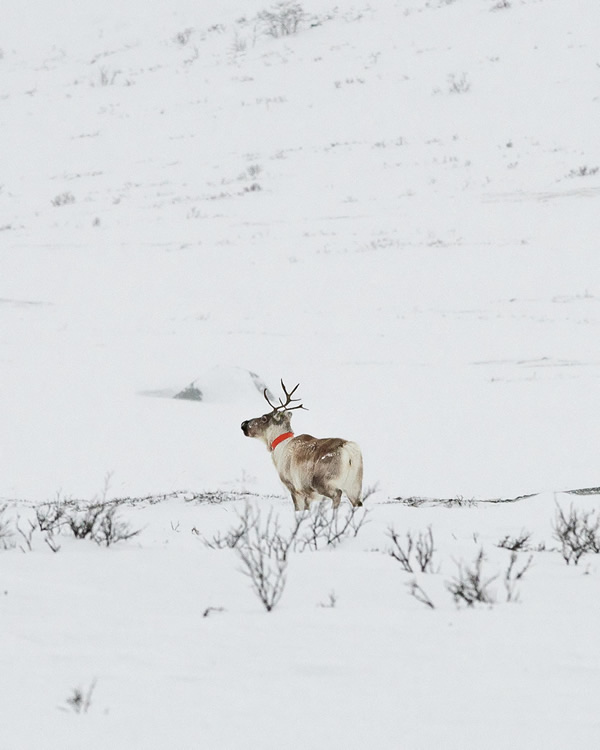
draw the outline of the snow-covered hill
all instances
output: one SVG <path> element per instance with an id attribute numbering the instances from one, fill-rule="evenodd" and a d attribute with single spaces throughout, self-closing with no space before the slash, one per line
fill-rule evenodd
<path id="1" fill-rule="evenodd" d="M 109 497 L 165 496 L 160 504 L 137 503 L 125 511 L 141 535 L 107 551 L 70 539 L 55 556 L 39 537 L 33 553 L 2 552 L 0 622 L 6 614 L 2 652 L 11 680 L 1 694 L 11 698 L 7 748 L 37 747 L 57 730 L 55 747 L 192 747 L 295 746 L 303 735 L 309 747 L 363 747 L 368 740 L 383 747 L 507 747 L 533 747 L 549 673 L 553 708 L 568 705 L 564 726 L 588 742 L 599 728 L 577 685 L 592 695 L 598 654 L 582 623 L 595 617 L 584 589 L 599 579 L 595 561 L 584 580 L 555 553 L 544 553 L 529 575 L 538 585 L 530 600 L 501 611 L 456 614 L 452 602 L 432 613 L 407 596 L 390 560 L 368 550 L 384 548 L 387 525 L 435 526 L 446 556 L 437 586 L 452 574 L 451 558 L 472 558 L 473 533 L 490 545 L 526 521 L 551 547 L 553 498 L 565 490 L 597 486 L 600 352 L 600 141 L 597 124 L 600 107 L 599 9 L 593 0 L 373 0 L 367 4 L 303 2 L 296 32 L 269 35 L 264 0 L 151 4 L 135 0 L 5 3 L 0 11 L 0 499 L 24 529 L 33 505 L 55 497 L 91 500 L 110 473 Z M 299 387 L 307 411 L 293 416 L 296 431 L 353 438 L 363 449 L 374 522 L 337 552 L 295 556 L 298 584 L 267 617 L 239 584 L 234 557 L 207 552 L 190 531 L 215 524 L 213 507 L 182 500 L 208 492 L 249 493 L 287 518 L 290 508 L 265 450 L 242 435 L 239 424 L 266 409 L 257 382 L 276 392 L 280 378 Z M 97 678 L 100 711 L 76 717 L 55 710 L 65 680 Z M 505 505 L 406 507 L 391 497 L 505 499 L 537 492 L 539 497 Z M 510 668 L 510 633 L 515 633 L 518 666 L 544 621 L 554 626 L 528 666 Z M 315 581 L 345 590 L 337 610 L 314 609 Z M 35 696 L 35 715 L 44 716 L 44 735 L 27 734 L 28 696 Z M 219 529 L 245 502 L 241 495 L 219 507 Z M 559 715 L 538 746 L 560 747 Z M 201 402 L 169 398 L 191 384 L 206 396 Z M 206 618 L 207 640 L 197 620 L 207 606 L 224 606 L 228 612 Z M 572 647 L 571 630 L 578 627 L 585 646 Z M 213 724 L 192 722 L 200 705 Z M 576 501 L 588 509 L 598 505 L 592 494 Z M 340 696 L 346 684 L 355 690 L 346 704 Z M 86 738 L 65 744 L 69 731 Z"/>

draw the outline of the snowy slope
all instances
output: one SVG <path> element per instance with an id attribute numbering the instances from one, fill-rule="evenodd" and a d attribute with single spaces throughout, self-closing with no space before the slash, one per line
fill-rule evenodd
<path id="1" fill-rule="evenodd" d="M 384 3 L 368 8 L 305 7 L 320 25 L 277 40 L 259 33 L 253 7 L 211 9 L 183 2 L 164 15 L 128 2 L 97 8 L 70 5 L 71 24 L 63 24 L 52 9 L 31 6 L 35 22 L 14 5 L 3 28 L 3 92 L 2 289 L 3 408 L 11 415 L 1 440 L 12 470 L 3 479 L 4 495 L 42 498 L 56 489 L 91 493 L 109 470 L 126 493 L 220 484 L 259 464 L 260 459 L 229 426 L 261 410 L 260 400 L 214 414 L 208 410 L 139 401 L 138 391 L 182 387 L 212 365 L 241 366 L 257 372 L 274 388 L 280 377 L 302 382 L 304 401 L 312 410 L 299 429 L 352 435 L 363 443 L 372 476 L 394 492 L 493 496 L 594 484 L 598 368 L 597 174 L 569 178 L 570 172 L 600 164 L 594 121 L 598 109 L 595 23 L 581 25 L 572 8 L 558 2 L 520 3 L 492 13 L 490 3 L 465 1 L 446 4 Z M 207 437 L 217 431 L 221 439 L 209 442 L 214 475 L 202 463 Z M 36 457 L 37 479 L 29 477 L 22 444 Z M 257 486 L 273 488 L 267 470 Z M 54 206 L 66 194 L 75 202 Z"/>
<path id="2" fill-rule="evenodd" d="M 302 735 L 309 747 L 554 747 L 599 736 L 593 706 L 599 656 L 586 625 L 598 618 L 589 591 L 598 583 L 595 556 L 585 569 L 567 568 L 557 552 L 537 553 L 524 603 L 458 614 L 442 583 L 453 574 L 453 559 L 473 559 L 477 533 L 498 566 L 509 554 L 493 545 L 525 524 L 552 548 L 553 499 L 567 490 L 598 486 L 600 270 L 599 10 L 593 0 L 510 0 L 375 0 L 367 5 L 306 2 L 298 34 L 274 38 L 263 32 L 263 1 L 141 3 L 137 0 L 6 2 L 0 8 L 0 505 L 25 528 L 34 504 L 56 497 L 92 500 L 110 474 L 108 497 L 166 496 L 124 510 L 140 536 L 108 550 L 67 538 L 54 556 L 37 533 L 33 553 L 3 551 L 2 660 L 12 678 L 1 694 L 12 718 L 4 740 L 10 748 L 39 747 L 52 727 L 58 747 L 152 747 L 179 746 L 293 746 Z M 353 438 L 363 447 L 367 485 L 377 484 L 371 525 L 338 551 L 296 556 L 282 605 L 267 617 L 240 576 L 234 552 L 205 550 L 190 528 L 226 529 L 242 498 L 216 508 L 183 500 L 204 492 L 252 493 L 287 518 L 291 508 L 264 448 L 242 436 L 239 422 L 262 413 L 266 406 L 249 372 L 276 393 L 280 378 L 299 387 L 307 411 L 293 417 L 296 431 Z M 384 550 L 390 523 L 419 530 L 431 523 L 440 538 L 442 566 L 434 587 L 441 602 L 433 613 L 409 597 Z M 436 504 L 411 508 L 388 500 L 399 497 L 503 499 L 541 493 L 515 504 L 451 508 Z M 83 717 L 57 711 L 70 687 L 98 678 L 94 709 Z M 192 382 L 206 395 L 200 403 L 169 398 Z M 331 587 L 340 595 L 335 609 L 315 608 Z M 32 699 L 41 722 L 35 731 L 26 719 Z M 536 745 L 539 716 L 548 721 L 542 743 Z M 225 612 L 201 618 L 206 606 L 225 606 Z M 593 495 L 576 500 L 587 509 L 598 506 Z"/>

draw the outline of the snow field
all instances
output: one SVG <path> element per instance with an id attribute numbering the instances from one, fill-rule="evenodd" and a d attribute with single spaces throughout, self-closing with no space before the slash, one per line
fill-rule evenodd
<path id="1" fill-rule="evenodd" d="M 234 527 L 243 508 L 242 499 L 214 505 L 176 499 L 121 507 L 121 516 L 141 535 L 106 549 L 88 540 L 74 540 L 66 531 L 56 537 L 63 547 L 54 554 L 43 544 L 40 531 L 33 536 L 33 552 L 3 552 L 3 656 L 5 675 L 2 703 L 11 719 L 5 729 L 6 747 L 36 747 L 51 731 L 53 747 L 192 747 L 199 737 L 213 747 L 295 747 L 299 732 L 309 747 L 327 747 L 340 742 L 357 748 L 373 742 L 382 747 L 454 747 L 560 746 L 573 740 L 588 741 L 599 733 L 595 704 L 598 650 L 595 636 L 597 555 L 585 555 L 577 566 L 565 566 L 552 537 L 553 497 L 543 496 L 510 503 L 445 506 L 428 503 L 414 507 L 373 497 L 361 531 L 335 548 L 290 553 L 285 591 L 279 603 L 268 615 L 252 591 L 234 549 L 208 549 L 194 529 L 209 539 Z M 457 563 L 471 564 L 481 547 L 485 550 L 485 577 L 500 576 L 489 585 L 497 603 L 458 609 L 445 585 L 457 574 Z M 391 526 L 402 535 L 432 529 L 435 542 L 434 573 L 408 573 L 389 555 Z M 531 530 L 530 546 L 547 550 L 518 553 L 521 568 L 531 553 L 534 562 L 518 584 L 518 601 L 507 603 L 502 579 L 511 552 L 497 547 L 499 540 Z M 284 528 L 292 519 L 291 503 L 286 499 L 251 499 L 263 516 L 272 508 Z M 86 690 L 96 681 L 88 712 L 76 714 L 66 702 L 76 687 Z M 436 607 L 431 610 L 409 595 L 409 582 L 416 579 Z M 575 498 L 577 508 L 598 507 L 590 498 Z M 574 497 L 560 496 L 556 500 L 566 509 Z"/>
<path id="2" fill-rule="evenodd" d="M 566 566 L 552 534 L 555 505 L 598 511 L 598 495 L 574 496 L 568 490 L 598 487 L 600 154 L 597 132 L 599 11 L 593 0 L 516 0 L 496 11 L 494 0 L 378 0 L 367 5 L 302 3 L 308 20 L 296 35 L 274 39 L 260 32 L 257 16 L 267 4 L 176 0 L 166 7 L 129 0 L 18 3 L 6 0 L 0 14 L 0 508 L 27 533 L 36 507 L 56 496 L 90 503 L 110 475 L 108 498 L 133 497 L 118 513 L 140 535 L 107 548 L 60 533 L 55 554 L 36 530 L 29 546 L 18 531 L 0 552 L 0 747 L 12 748 L 333 748 L 557 748 L 598 744 L 597 554 Z M 242 436 L 239 423 L 266 410 L 250 371 L 275 392 L 281 377 L 299 390 L 309 412 L 294 415 L 295 432 L 354 439 L 364 451 L 366 485 L 379 485 L 367 502 L 368 524 L 334 550 L 292 552 L 282 601 L 267 615 L 243 574 L 236 550 L 208 550 L 199 538 L 230 529 L 246 499 L 289 524 L 293 514 L 264 448 Z M 433 528 L 439 572 L 415 576 L 436 609 L 410 597 L 411 575 L 386 553 L 390 525 L 401 535 Z M 497 604 L 458 609 L 445 585 L 484 548 Z M 497 542 L 524 529 L 531 531 L 533 551 L 519 553 L 518 569 L 534 558 L 518 587 L 521 599 L 507 604 L 502 580 L 511 556 Z M 200 404 L 169 398 L 193 381 L 206 396 Z M 89 710 L 78 714 L 68 702 L 78 688 L 91 695 Z M 197 502 L 209 492 L 227 493 L 221 505 Z M 429 498 L 413 508 L 395 498 Z"/>

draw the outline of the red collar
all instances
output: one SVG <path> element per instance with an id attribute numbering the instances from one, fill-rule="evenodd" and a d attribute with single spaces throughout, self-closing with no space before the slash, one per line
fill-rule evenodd
<path id="1" fill-rule="evenodd" d="M 281 442 L 290 438 L 294 436 L 294 432 L 288 432 L 280 435 L 272 441 L 271 446 L 271 451 L 275 451 L 274 450 Z"/>

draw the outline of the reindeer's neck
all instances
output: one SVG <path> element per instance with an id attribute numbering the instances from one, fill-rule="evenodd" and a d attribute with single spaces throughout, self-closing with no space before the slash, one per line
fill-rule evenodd
<path id="1" fill-rule="evenodd" d="M 273 452 L 273 443 L 279 441 L 282 435 L 293 434 L 289 423 L 277 424 L 270 424 L 263 434 L 259 436 L 266 446 L 269 452 Z"/>
<path id="2" fill-rule="evenodd" d="M 283 478 L 282 472 L 286 463 L 286 455 L 288 451 L 287 449 L 294 434 L 290 432 L 285 432 L 274 438 L 269 445 L 269 449 L 271 453 L 272 460 L 279 475 Z M 275 442 L 275 448 L 271 447 Z"/>
<path id="3" fill-rule="evenodd" d="M 275 451 L 278 445 L 294 436 L 294 432 L 288 431 L 277 436 L 271 443 L 270 448 L 271 452 Z"/>

